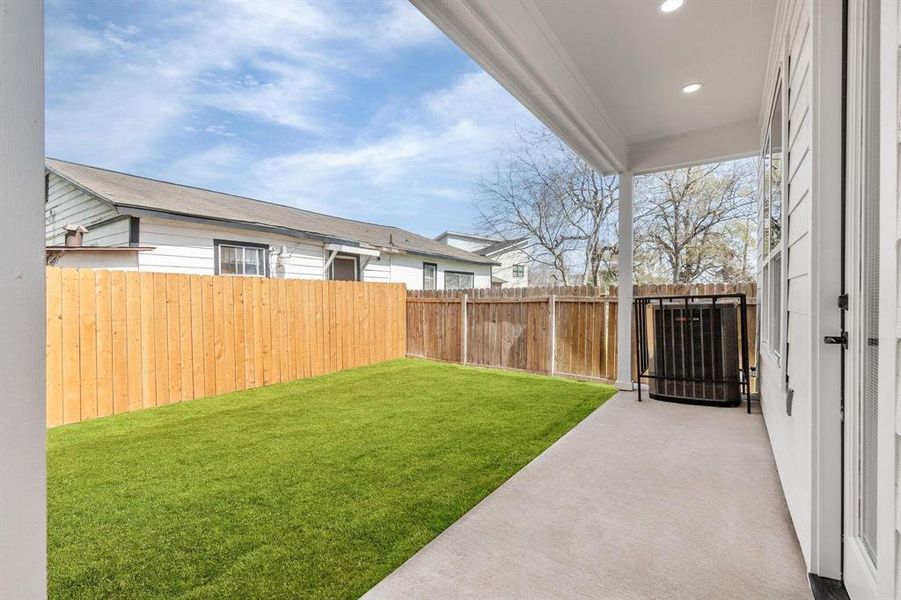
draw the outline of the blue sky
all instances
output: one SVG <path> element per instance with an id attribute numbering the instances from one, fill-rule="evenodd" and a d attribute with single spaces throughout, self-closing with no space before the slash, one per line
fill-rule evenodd
<path id="1" fill-rule="evenodd" d="M 513 138 L 515 127 L 534 127 L 538 121 L 406 1 L 366 2 L 103 2 L 50 0 L 46 6 L 46 60 L 47 154 L 53 157 L 275 201 L 347 217 L 396 225 L 432 236 L 446 229 L 471 229 L 474 219 L 475 180 L 492 170 L 499 153 Z"/>

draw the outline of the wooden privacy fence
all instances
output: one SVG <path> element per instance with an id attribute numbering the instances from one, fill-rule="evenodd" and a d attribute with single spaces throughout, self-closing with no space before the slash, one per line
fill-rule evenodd
<path id="1" fill-rule="evenodd" d="M 410 291 L 407 295 L 407 354 L 440 360 L 612 381 L 616 379 L 617 333 L 617 300 L 615 287 L 570 286 L 464 290 Z M 634 296 L 651 295 L 703 294 L 743 292 L 748 295 L 748 321 L 752 365 L 756 364 L 756 284 L 664 284 L 660 285 L 635 285 L 633 291 Z"/>
<path id="2" fill-rule="evenodd" d="M 616 300 L 606 297 L 551 294 L 547 296 L 489 297 L 450 296 L 445 298 L 413 296 L 407 297 L 407 354 L 449 361 L 546 373 L 608 379 L 615 379 L 617 321 Z"/>
<path id="3" fill-rule="evenodd" d="M 46 347 L 47 369 L 47 425 L 52 426 L 302 378 L 405 356 L 405 287 L 401 284 L 391 284 L 130 272 L 47 268 L 47 324 Z"/>

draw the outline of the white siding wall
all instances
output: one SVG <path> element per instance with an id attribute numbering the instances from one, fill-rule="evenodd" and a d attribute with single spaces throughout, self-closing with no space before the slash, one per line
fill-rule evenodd
<path id="1" fill-rule="evenodd" d="M 528 262 L 526 254 L 519 249 L 490 257 L 500 265 L 494 267 L 492 274 L 497 277 L 506 281 L 502 287 L 528 287 Z M 479 250 L 492 243 L 492 240 L 485 238 L 474 239 L 467 237 L 450 234 L 440 239 L 445 243 L 472 252 Z M 519 278 L 513 277 L 513 265 L 523 265 L 525 268 L 523 277 Z"/>
<path id="2" fill-rule="evenodd" d="M 452 234 L 450 234 L 438 240 L 450 245 L 472 252 L 483 248 L 491 243 L 491 240 L 487 239 L 473 239 L 469 237 L 459 236 Z"/>
<path id="3" fill-rule="evenodd" d="M 774 348 L 762 343 L 760 358 L 760 380 L 763 411 L 786 498 L 805 559 L 810 560 L 811 531 L 812 445 L 811 348 L 811 204 L 817 200 L 811 195 L 811 70 L 811 23 L 809 2 L 788 3 L 788 13 L 774 39 L 777 43 L 770 51 L 777 59 L 770 62 L 777 66 L 788 49 L 790 71 L 783 70 L 783 94 L 788 92 L 786 112 L 789 130 L 784 167 L 785 188 L 783 206 L 783 304 L 787 316 L 775 315 L 785 319 L 786 328 L 783 337 L 789 350 L 782 349 L 780 361 Z M 792 416 L 786 414 L 786 386 L 794 390 Z M 768 291 L 761 282 L 762 298 L 766 303 Z M 774 83 L 774 73 L 768 82 Z"/>
<path id="4" fill-rule="evenodd" d="M 520 250 L 514 250 L 498 255 L 491 256 L 492 259 L 500 264 L 493 269 L 493 275 L 506 281 L 502 287 L 506 288 L 519 287 L 528 287 L 528 282 L 529 268 L 526 254 Z M 522 265 L 524 268 L 523 276 L 518 278 L 513 275 L 513 265 Z"/>
<path id="5" fill-rule="evenodd" d="M 369 282 L 391 282 L 391 257 L 386 255 L 378 257 L 373 257 L 366 266 L 363 273 L 363 280 Z"/>
<path id="6" fill-rule="evenodd" d="M 204 274 L 214 274 L 214 239 L 221 239 L 266 244 L 276 247 L 286 246 L 289 256 L 283 261 L 283 267 L 278 267 L 274 256 L 270 258 L 270 273 L 275 277 L 323 279 L 324 250 L 321 245 L 302 243 L 289 237 L 237 229 L 233 229 L 152 218 L 141 218 L 139 243 L 143 246 L 154 246 L 153 250 L 140 253 L 138 258 L 140 270 Z"/>
<path id="7" fill-rule="evenodd" d="M 437 289 L 444 289 L 444 279 L 446 271 L 472 272 L 474 276 L 474 285 L 477 289 L 490 287 L 491 275 L 491 266 L 465 262 L 448 260 L 412 255 L 394 255 L 390 257 L 391 263 L 391 281 L 395 283 L 403 283 L 411 290 L 422 290 L 422 262 L 429 262 L 437 264 L 438 269 L 437 280 Z"/>
<path id="8" fill-rule="evenodd" d="M 327 253 L 321 244 L 300 241 L 290 237 L 236 228 L 221 227 L 157 218 L 141 217 L 139 228 L 139 244 L 154 249 L 134 254 L 118 256 L 97 254 L 66 254 L 58 265 L 75 266 L 200 274 L 214 274 L 214 240 L 219 239 L 264 244 L 277 248 L 284 246 L 288 252 L 280 267 L 275 256 L 270 257 L 270 273 L 275 277 L 324 279 L 323 269 Z M 49 201 L 47 207 L 47 245 L 60 245 L 64 243 L 64 225 L 72 223 L 82 224 L 89 229 L 84 238 L 84 245 L 126 246 L 129 240 L 129 221 L 127 217 L 109 221 L 118 215 L 111 205 L 77 188 L 60 177 L 51 174 Z M 403 282 L 411 289 L 422 289 L 422 262 L 438 263 L 438 289 L 444 287 L 444 271 L 474 272 L 475 287 L 490 287 L 491 266 L 412 255 L 386 255 L 370 260 L 363 272 L 363 281 Z M 92 224 L 106 222 L 96 228 Z"/>
<path id="9" fill-rule="evenodd" d="M 83 238 L 83 244 L 91 246 L 127 246 L 129 242 L 129 218 L 125 217 L 118 220 L 112 221 L 99 226 L 89 227 Z"/>
<path id="10" fill-rule="evenodd" d="M 267 244 L 273 247 L 285 246 L 289 253 L 283 269 L 277 269 L 274 256 L 270 261 L 270 271 L 274 276 L 288 278 L 323 279 L 323 267 L 327 253 L 322 246 L 314 243 L 304 243 L 286 236 L 152 218 L 140 218 L 140 245 L 155 248 L 138 254 L 139 270 L 208 274 L 214 273 L 214 239 L 222 239 Z M 371 259 L 364 270 L 363 281 L 405 283 L 409 289 L 422 289 L 422 262 L 438 263 L 439 287 L 443 288 L 444 270 L 474 272 L 476 287 L 490 287 L 490 266 L 411 255 L 384 255 Z"/>
<path id="11" fill-rule="evenodd" d="M 65 236 L 64 227 L 69 224 L 80 224 L 90 229 L 91 225 L 102 222 L 117 216 L 117 212 L 113 206 L 80 189 L 61 177 L 51 173 L 49 176 L 47 200 L 45 209 L 46 225 L 46 245 L 63 245 Z"/>

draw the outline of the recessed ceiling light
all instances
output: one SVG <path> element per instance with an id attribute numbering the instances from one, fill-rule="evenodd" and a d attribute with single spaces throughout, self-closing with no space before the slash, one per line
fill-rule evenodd
<path id="1" fill-rule="evenodd" d="M 685 0 L 664 0 L 659 6 L 660 12 L 665 13 L 669 13 L 673 12 L 677 10 L 683 6 Z"/>
<path id="2" fill-rule="evenodd" d="M 700 82 L 694 82 L 687 84 L 681 88 L 682 93 L 687 95 L 688 94 L 692 94 L 698 92 L 704 85 Z"/>

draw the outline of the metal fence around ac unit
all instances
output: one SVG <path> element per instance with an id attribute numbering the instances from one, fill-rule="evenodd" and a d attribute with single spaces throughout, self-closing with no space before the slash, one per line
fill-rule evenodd
<path id="1" fill-rule="evenodd" d="M 750 413 L 751 391 L 747 300 L 744 293 L 672 296 L 646 296 L 635 298 L 636 343 L 640 401 L 642 397 L 641 381 L 646 379 L 650 398 L 662 400 L 705 405 L 738 406 L 744 396 Z"/>

